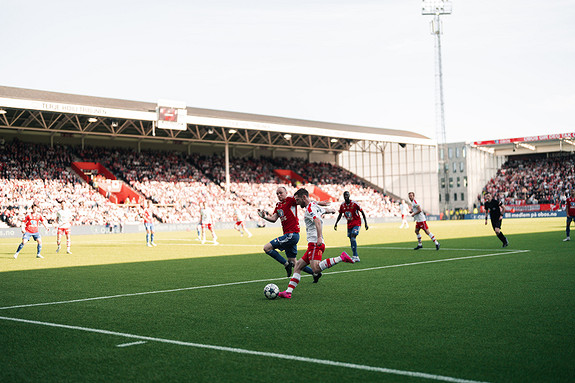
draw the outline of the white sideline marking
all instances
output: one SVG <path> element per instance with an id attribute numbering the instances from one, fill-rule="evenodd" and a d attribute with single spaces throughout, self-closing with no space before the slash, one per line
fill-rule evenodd
<path id="1" fill-rule="evenodd" d="M 204 349 L 208 349 L 235 353 L 267 357 L 332 366 L 339 367 L 344 367 L 354 369 L 420 378 L 455 383 L 488 383 L 477 381 L 457 378 L 446 376 L 417 372 L 400 370 L 334 361 L 311 358 L 285 354 L 272 353 L 236 348 L 204 344 L 174 340 L 151 337 L 122 333 L 113 331 L 76 326 L 14 318 L 4 317 L 0 316 L 0 320 L 5 320 L 24 323 L 88 332 L 108 335 L 117 336 L 145 341 L 157 342 Z"/>
<path id="2" fill-rule="evenodd" d="M 497 249 L 485 249 L 487 248 L 479 249 L 455 248 L 445 248 L 441 247 L 440 251 L 492 251 Z M 371 246 L 367 245 L 362 247 L 358 246 L 359 248 L 368 249 L 380 249 L 401 250 L 409 250 L 414 248 L 396 247 L 389 247 Z M 426 250 L 431 251 L 437 251 L 434 245 L 433 247 L 419 249 L 418 251 Z M 501 249 L 500 252 L 505 253 L 511 252 L 515 252 L 517 250 L 507 249 Z"/>
<path id="3" fill-rule="evenodd" d="M 148 343 L 145 341 L 138 341 L 134 342 L 127 343 L 116 345 L 116 347 L 121 347 L 119 348 L 127 347 L 135 345 L 143 344 Z"/>
<path id="4" fill-rule="evenodd" d="M 122 294 L 98 297 L 86 298 L 71 300 L 19 305 L 4 307 L 0 307 L 0 310 L 41 306 L 72 303 L 99 300 L 135 296 L 154 294 L 176 292 L 191 290 L 238 285 L 263 282 L 286 280 L 286 277 L 265 279 L 225 283 L 210 285 L 189 287 L 183 288 L 163 290 L 145 292 Z M 465 257 L 461 257 L 424 261 L 375 267 L 360 269 L 353 269 L 347 270 L 333 271 L 323 274 L 327 275 L 343 273 L 368 271 L 419 265 L 433 263 L 454 261 L 495 256 L 499 255 L 519 253 L 529 252 L 531 250 L 518 250 L 513 251 L 485 254 Z M 312 277 L 306 274 L 301 277 Z"/>

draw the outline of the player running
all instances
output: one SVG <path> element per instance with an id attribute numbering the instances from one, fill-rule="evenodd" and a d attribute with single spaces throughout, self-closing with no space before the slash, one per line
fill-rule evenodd
<path id="1" fill-rule="evenodd" d="M 575 196 L 573 192 L 574 190 L 572 187 L 571 191 L 570 196 L 566 201 L 566 211 L 567 215 L 566 226 L 566 238 L 562 241 L 570 241 L 570 225 L 572 221 L 575 221 Z"/>
<path id="2" fill-rule="evenodd" d="M 491 220 L 492 227 L 496 234 L 498 238 L 502 241 L 503 245 L 502 247 L 506 247 L 510 244 L 507 239 L 501 231 L 501 226 L 503 217 L 505 210 L 502 202 L 492 197 L 492 195 L 488 192 L 485 196 L 485 201 L 484 205 L 485 211 L 485 225 L 487 225 L 488 216 L 490 216 Z"/>
<path id="3" fill-rule="evenodd" d="M 353 262 L 360 262 L 357 250 L 357 243 L 356 238 L 360 230 L 362 222 L 360 212 L 362 216 L 365 224 L 365 229 L 368 230 L 367 220 L 364 212 L 357 202 L 350 200 L 350 193 L 346 190 L 343 194 L 344 200 L 339 209 L 339 213 L 333 229 L 337 231 L 337 225 L 342 216 L 345 215 L 347 222 L 347 235 L 350 240 L 351 247 L 353 254 Z"/>
<path id="4" fill-rule="evenodd" d="M 433 234 L 430 231 L 426 222 L 426 216 L 418 202 L 415 200 L 415 196 L 414 192 L 409 192 L 408 197 L 412 204 L 411 216 L 413 216 L 416 222 L 415 233 L 417 237 L 418 245 L 413 250 L 418 250 L 423 248 L 422 241 L 422 237 L 420 234 L 420 230 L 423 229 L 424 231 L 436 245 L 436 250 L 440 250 L 440 244 Z"/>
<path id="5" fill-rule="evenodd" d="M 299 223 L 297 216 L 297 203 L 294 197 L 288 197 L 287 189 L 281 186 L 276 189 L 276 194 L 279 200 L 272 214 L 258 209 L 258 215 L 262 218 L 270 222 L 275 223 L 279 217 L 283 231 L 283 235 L 272 240 L 264 246 L 263 251 L 285 267 L 287 276 L 290 277 L 295 266 L 297 251 L 297 245 L 299 241 L 299 234 L 300 230 Z M 302 270 L 314 276 L 314 284 L 318 281 L 322 273 L 315 275 L 310 267 L 306 267 Z M 284 251 L 288 259 L 287 261 L 276 249 Z"/>
<path id="6" fill-rule="evenodd" d="M 299 206 L 304 207 L 304 221 L 306 225 L 306 234 L 308 242 L 308 247 L 306 253 L 297 261 L 293 275 L 286 290 L 279 293 L 279 297 L 290 299 L 293 291 L 298 284 L 301 278 L 301 270 L 311 264 L 311 268 L 316 274 L 320 274 L 324 270 L 331 267 L 340 262 L 354 263 L 353 259 L 345 252 L 342 252 L 340 256 L 333 258 L 329 258 L 322 261 L 322 255 L 325 248 L 325 244 L 323 240 L 322 229 L 323 224 L 322 215 L 326 213 L 335 213 L 336 210 L 328 207 L 322 208 L 315 202 L 310 201 L 309 194 L 306 189 L 299 189 L 294 196 Z"/>
<path id="7" fill-rule="evenodd" d="M 402 222 L 399 228 L 409 228 L 409 225 L 407 220 L 407 216 L 409 212 L 409 208 L 406 202 L 402 198 L 400 206 L 400 210 Z"/>
<path id="8" fill-rule="evenodd" d="M 201 222 L 201 242 L 203 245 L 206 241 L 206 230 L 209 230 L 212 236 L 213 244 L 218 246 L 217 236 L 214 230 L 213 225 L 213 212 L 211 208 L 207 207 L 205 203 L 202 203 L 200 212 Z"/>
<path id="9" fill-rule="evenodd" d="M 248 235 L 248 238 L 252 237 L 251 233 L 247 228 L 244 222 L 244 216 L 240 209 L 236 207 L 234 210 L 234 214 L 233 214 L 235 222 L 234 229 L 240 232 L 240 235 L 243 237 L 245 231 Z"/>
<path id="10" fill-rule="evenodd" d="M 56 253 L 60 252 L 61 246 L 61 237 L 63 233 L 66 237 L 66 242 L 67 254 L 72 254 L 71 249 L 71 237 L 70 233 L 73 214 L 69 207 L 71 207 L 67 201 L 63 200 L 61 203 L 61 209 L 57 213 L 56 217 L 57 229 L 57 246 Z"/>
<path id="11" fill-rule="evenodd" d="M 155 231 L 154 232 L 153 213 L 153 202 L 150 200 L 148 200 L 145 205 L 144 211 L 143 213 L 144 225 L 146 232 L 146 247 L 158 246 L 154 241 L 154 237 Z"/>
<path id="12" fill-rule="evenodd" d="M 48 227 L 44 218 L 39 211 L 39 207 L 36 205 L 32 205 L 32 212 L 27 214 L 24 219 L 22 223 L 22 232 L 23 234 L 21 243 L 18 247 L 17 251 L 14 255 L 14 259 L 17 259 L 19 253 L 27 242 L 29 241 L 31 237 L 37 242 L 37 253 L 36 258 L 44 258 L 41 254 L 42 245 L 41 236 L 39 232 L 39 225 L 41 222 L 47 231 Z"/>

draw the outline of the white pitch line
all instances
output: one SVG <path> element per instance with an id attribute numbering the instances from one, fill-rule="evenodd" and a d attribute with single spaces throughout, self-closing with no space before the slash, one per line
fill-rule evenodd
<path id="1" fill-rule="evenodd" d="M 137 341 L 135 342 L 125 343 L 117 345 L 115 346 L 120 348 L 127 347 L 128 347 L 136 345 L 148 343 L 145 341 Z"/>
<path id="2" fill-rule="evenodd" d="M 173 289 L 134 293 L 122 294 L 107 296 L 77 299 L 73 300 L 49 302 L 1 307 L 0 310 L 5 310 L 17 308 L 22 308 L 62 304 L 82 302 L 117 298 L 135 296 L 185 291 L 190 290 L 202 289 L 216 287 L 221 287 L 246 284 L 264 282 L 277 281 L 286 279 L 286 277 L 278 278 L 264 279 L 226 283 Z M 503 252 L 463 257 L 450 258 L 392 265 L 383 266 L 360 269 L 355 269 L 335 271 L 331 271 L 323 274 L 328 275 L 343 273 L 368 271 L 419 265 L 433 263 L 454 261 L 487 257 L 510 254 L 528 252 L 531 250 L 517 250 L 515 251 Z M 311 275 L 302 275 L 302 277 L 311 277 Z"/>
<path id="3" fill-rule="evenodd" d="M 99 300 L 144 295 L 166 293 L 209 288 L 246 284 L 260 282 L 264 282 L 281 280 L 285 280 L 286 276 L 282 278 L 266 279 L 246 281 L 225 283 L 221 284 L 198 286 L 183 288 L 163 290 L 134 293 L 120 294 L 116 295 L 86 298 L 64 301 L 49 302 L 32 304 L 20 305 L 5 307 L 0 307 L 0 310 L 3 310 L 15 308 L 20 308 L 40 306 L 62 304 L 81 302 Z"/>
<path id="4" fill-rule="evenodd" d="M 0 320 L 4 320 L 23 323 L 39 325 L 81 331 L 141 340 L 155 342 L 191 347 L 258 356 L 317 364 L 337 367 L 341 367 L 360 370 L 412 377 L 454 383 L 488 383 L 483 382 L 446 376 L 410 371 L 401 370 L 364 365 L 305 357 L 293 355 L 265 352 L 236 348 L 181 341 L 144 336 L 99 329 L 53 323 L 6 317 L 0 316 Z"/>
<path id="5" fill-rule="evenodd" d="M 441 247 L 440 251 L 492 251 L 497 249 L 485 249 L 487 248 L 479 249 L 456 248 L 447 248 Z M 409 248 L 403 247 L 391 247 L 371 246 L 364 246 L 359 248 L 368 249 L 379 249 L 402 250 L 410 250 L 414 248 L 408 247 Z M 433 246 L 429 248 L 423 248 L 416 251 L 426 250 L 427 251 L 438 251 Z M 514 252 L 517 250 L 507 249 L 508 250 L 501 249 L 501 253 Z"/>

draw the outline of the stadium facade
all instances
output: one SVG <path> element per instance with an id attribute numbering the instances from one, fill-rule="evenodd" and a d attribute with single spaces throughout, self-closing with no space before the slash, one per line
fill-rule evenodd
<path id="1" fill-rule="evenodd" d="M 419 134 L 407 131 L 358 126 L 189 107 L 176 102 L 162 101 L 155 103 L 86 96 L 0 86 L 0 136 L 7 141 L 16 138 L 26 141 L 59 145 L 71 145 L 133 148 L 137 151 L 147 149 L 221 155 L 226 159 L 226 184 L 229 188 L 229 157 L 294 157 L 305 158 L 311 162 L 327 162 L 336 164 L 356 174 L 372 186 L 393 196 L 405 199 L 409 191 L 413 191 L 428 213 L 439 214 L 439 204 L 437 146 L 433 140 Z"/>

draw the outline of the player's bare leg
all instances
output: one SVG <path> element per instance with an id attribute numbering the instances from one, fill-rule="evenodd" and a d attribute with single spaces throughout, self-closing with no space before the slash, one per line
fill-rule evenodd
<path id="1" fill-rule="evenodd" d="M 415 233 L 418 241 L 418 245 L 414 248 L 414 250 L 418 250 L 422 248 L 423 248 L 422 241 L 422 236 L 420 234 L 420 229 L 417 227 L 416 226 Z"/>
<path id="2" fill-rule="evenodd" d="M 29 241 L 23 238 L 21 242 L 18 247 L 17 252 L 13 255 L 14 259 L 17 259 L 18 255 L 21 250 L 25 245 L 25 244 Z"/>
<path id="3" fill-rule="evenodd" d="M 252 233 L 249 231 L 245 225 L 246 224 L 242 224 L 243 229 L 244 229 L 245 233 L 247 233 L 248 237 L 248 238 L 252 237 Z"/>
<path id="4" fill-rule="evenodd" d="M 71 236 L 68 232 L 68 234 L 66 234 L 66 240 L 67 250 L 67 254 L 72 254 L 71 249 Z M 60 246 L 61 245 L 58 245 L 58 250 Z"/>
<path id="5" fill-rule="evenodd" d="M 438 240 L 436 238 L 433 233 L 431 233 L 429 229 L 426 229 L 425 231 L 426 233 L 435 244 L 436 246 L 436 250 L 439 250 L 440 246 L 440 244 Z"/>
<path id="6" fill-rule="evenodd" d="M 342 252 L 340 256 L 326 259 L 321 261 L 317 260 L 312 260 L 310 266 L 314 273 L 320 275 L 322 271 L 335 265 L 341 262 L 350 263 L 355 263 L 352 259 L 346 252 Z M 295 269 L 291 279 L 286 290 L 279 293 L 278 296 L 287 299 L 291 298 L 292 293 L 295 288 L 298 285 L 301 278 L 301 272 L 308 264 L 305 260 L 299 259 L 296 263 Z"/>

